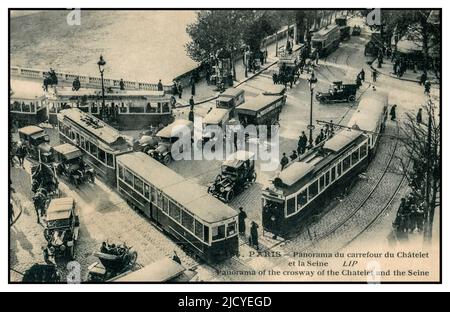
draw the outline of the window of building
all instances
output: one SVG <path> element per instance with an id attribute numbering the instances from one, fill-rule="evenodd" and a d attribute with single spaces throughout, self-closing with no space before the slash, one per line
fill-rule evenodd
<path id="1" fill-rule="evenodd" d="M 360 148 L 360 157 L 361 159 L 365 157 L 366 157 L 367 153 L 367 142 L 363 144 Z"/>
<path id="2" fill-rule="evenodd" d="M 221 226 L 216 226 L 212 228 L 212 239 L 213 241 L 218 240 L 225 238 L 225 225 L 219 225 Z"/>
<path id="3" fill-rule="evenodd" d="M 236 232 L 236 222 L 234 221 L 230 223 L 229 223 L 227 227 L 227 237 L 229 237 L 235 234 Z"/>
<path id="4" fill-rule="evenodd" d="M 182 226 L 188 230 L 193 233 L 194 231 L 194 218 L 191 214 L 184 210 L 182 210 L 181 213 L 182 216 L 181 217 Z"/>
<path id="5" fill-rule="evenodd" d="M 307 201 L 307 189 L 302 190 L 297 196 L 297 210 L 299 210 L 302 206 L 306 205 Z"/>
<path id="6" fill-rule="evenodd" d="M 203 239 L 203 224 L 196 220 L 195 221 L 195 233 L 194 233 L 196 237 L 200 238 L 198 239 Z"/>
<path id="7" fill-rule="evenodd" d="M 114 159 L 112 154 L 108 153 L 106 153 L 107 159 L 106 157 L 107 163 L 107 165 L 111 167 L 114 167 Z"/>
<path id="8" fill-rule="evenodd" d="M 135 176 L 134 179 L 134 188 L 138 193 L 143 194 L 143 181 L 139 178 Z"/>
<path id="9" fill-rule="evenodd" d="M 359 149 L 355 150 L 352 154 L 352 165 L 356 165 L 358 163 L 359 159 Z"/>
<path id="10" fill-rule="evenodd" d="M 169 201 L 169 216 L 170 216 L 178 222 L 180 222 L 180 209 L 176 204 L 171 201 Z"/>
<path id="11" fill-rule="evenodd" d="M 106 152 L 100 148 L 98 148 L 98 159 L 102 162 L 106 164 Z"/>
<path id="12" fill-rule="evenodd" d="M 343 161 L 343 172 L 345 172 L 350 168 L 351 162 L 351 155 L 347 156 Z"/>
<path id="13" fill-rule="evenodd" d="M 133 186 L 133 175 L 130 171 L 125 169 L 124 172 L 124 178 L 125 182 L 131 186 Z"/>
<path id="14" fill-rule="evenodd" d="M 318 193 L 318 181 L 316 180 L 310 185 L 309 185 L 308 189 L 308 193 L 309 195 L 308 200 L 310 200 L 315 197 Z"/>
<path id="15" fill-rule="evenodd" d="M 293 214 L 296 210 L 295 201 L 295 197 L 293 197 L 287 200 L 287 215 Z"/>

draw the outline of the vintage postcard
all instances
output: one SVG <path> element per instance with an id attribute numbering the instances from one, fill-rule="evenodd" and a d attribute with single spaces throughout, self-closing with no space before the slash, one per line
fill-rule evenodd
<path id="1" fill-rule="evenodd" d="M 284 9 L 19 9 L 9 8 L 9 283 L 278 283 L 282 282 L 411 283 L 441 283 L 441 70 L 441 9 L 361 9 L 298 8 Z"/>

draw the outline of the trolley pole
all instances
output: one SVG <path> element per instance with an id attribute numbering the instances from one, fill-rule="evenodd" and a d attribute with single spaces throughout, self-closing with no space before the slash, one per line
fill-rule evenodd
<path id="1" fill-rule="evenodd" d="M 311 76 L 309 80 L 310 90 L 310 118 L 308 127 L 309 131 L 309 144 L 308 148 L 312 148 L 313 146 L 313 131 L 315 127 L 313 124 L 313 97 L 315 85 L 317 83 L 317 79 L 315 76 L 314 69 L 311 74 Z"/>
<path id="2" fill-rule="evenodd" d="M 104 60 L 102 55 L 100 55 L 100 58 L 98 62 L 97 63 L 101 77 L 101 81 L 102 97 L 101 119 L 104 120 L 106 119 L 106 111 L 105 106 L 106 108 L 105 99 L 104 80 L 104 73 L 106 62 Z"/>

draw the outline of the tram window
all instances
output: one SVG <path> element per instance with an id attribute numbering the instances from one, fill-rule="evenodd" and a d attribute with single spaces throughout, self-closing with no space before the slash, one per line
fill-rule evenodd
<path id="1" fill-rule="evenodd" d="M 341 162 L 339 162 L 336 167 L 337 178 L 338 177 L 341 175 L 342 171 L 342 166 Z"/>
<path id="2" fill-rule="evenodd" d="M 163 211 L 167 213 L 168 211 L 168 200 L 165 196 L 163 199 L 163 207 L 162 205 Z"/>
<path id="3" fill-rule="evenodd" d="M 97 157 L 98 153 L 98 150 L 96 145 L 91 142 L 90 145 L 90 152 L 93 156 Z"/>
<path id="4" fill-rule="evenodd" d="M 143 194 L 143 181 L 139 178 L 135 176 L 134 179 L 134 189 L 141 194 Z"/>
<path id="5" fill-rule="evenodd" d="M 150 200 L 150 194 L 149 185 L 148 185 L 144 183 L 144 194 L 145 198 L 146 198 Z"/>
<path id="6" fill-rule="evenodd" d="M 170 201 L 169 204 L 169 216 L 170 216 L 174 219 L 179 223 L 180 221 L 180 208 L 174 203 Z"/>
<path id="7" fill-rule="evenodd" d="M 209 238 L 209 228 L 208 226 L 204 226 L 204 233 L 203 238 L 204 236 L 204 242 L 209 243 L 210 239 Z"/>
<path id="8" fill-rule="evenodd" d="M 225 225 L 221 225 L 212 228 L 212 240 L 214 241 L 219 240 L 225 238 Z"/>
<path id="9" fill-rule="evenodd" d="M 319 180 L 320 191 L 321 189 L 322 191 L 325 187 L 325 177 L 326 176 L 322 175 Z"/>
<path id="10" fill-rule="evenodd" d="M 85 147 L 85 138 L 82 136 L 80 136 L 80 145 L 82 149 L 85 149 L 86 145 Z"/>
<path id="11" fill-rule="evenodd" d="M 182 226 L 191 232 L 194 232 L 194 220 L 193 216 L 186 211 L 182 210 L 181 213 L 181 218 Z"/>
<path id="12" fill-rule="evenodd" d="M 203 239 L 203 224 L 196 220 L 195 221 L 195 233 L 194 233 L 196 237 L 200 238 L 198 239 Z"/>
<path id="13" fill-rule="evenodd" d="M 106 163 L 106 152 L 103 150 L 99 148 L 98 149 L 98 158 L 101 162 Z"/>
<path id="14" fill-rule="evenodd" d="M 297 210 L 298 210 L 307 203 L 307 189 L 305 189 L 297 195 Z"/>
<path id="15" fill-rule="evenodd" d="M 76 143 L 79 147 L 80 143 L 80 136 L 77 132 L 75 135 L 76 139 Z"/>
<path id="16" fill-rule="evenodd" d="M 287 215 L 289 215 L 295 213 L 296 209 L 295 202 L 295 197 L 293 197 L 287 200 Z"/>
<path id="17" fill-rule="evenodd" d="M 32 101 L 30 104 L 30 110 L 31 112 L 35 112 L 35 105 Z"/>
<path id="18" fill-rule="evenodd" d="M 133 175 L 130 171 L 125 169 L 124 172 L 124 178 L 125 182 L 131 186 L 133 186 Z"/>
<path id="19" fill-rule="evenodd" d="M 350 167 L 351 161 L 351 157 L 350 155 L 346 157 L 343 161 L 343 172 L 346 172 Z"/>
<path id="20" fill-rule="evenodd" d="M 330 183 L 330 173 L 328 170 L 325 174 L 325 186 L 328 186 Z"/>
<path id="21" fill-rule="evenodd" d="M 118 175 L 120 179 L 123 179 L 124 178 L 123 173 L 123 167 L 120 165 L 118 165 Z"/>
<path id="22" fill-rule="evenodd" d="M 123 105 L 125 104 L 122 102 L 120 108 L 120 113 L 126 113 L 127 111 L 127 107 Z"/>
<path id="23" fill-rule="evenodd" d="M 152 187 L 151 188 L 151 202 L 155 204 L 157 204 L 157 196 L 156 189 Z"/>
<path id="24" fill-rule="evenodd" d="M 106 158 L 107 162 L 107 165 L 111 167 L 113 167 L 114 166 L 113 155 L 109 153 L 106 153 L 107 159 Z"/>
<path id="25" fill-rule="evenodd" d="M 336 177 L 336 174 L 334 166 L 331 170 L 331 182 L 335 182 L 334 181 Z"/>
<path id="26" fill-rule="evenodd" d="M 165 102 L 163 105 L 163 109 L 162 113 L 169 113 L 170 111 L 170 107 L 168 102 Z"/>
<path id="27" fill-rule="evenodd" d="M 359 160 L 359 149 L 355 150 L 352 154 L 352 165 L 355 165 Z"/>
<path id="28" fill-rule="evenodd" d="M 93 102 L 91 108 L 91 113 L 93 114 L 97 114 L 98 112 L 98 107 L 97 107 L 95 102 Z"/>
<path id="29" fill-rule="evenodd" d="M 235 234 L 236 232 L 236 222 L 234 221 L 230 223 L 229 223 L 227 227 L 227 237 L 229 237 Z"/>
<path id="30" fill-rule="evenodd" d="M 367 142 L 363 144 L 360 148 L 360 157 L 361 159 L 365 157 L 367 154 Z"/>
<path id="31" fill-rule="evenodd" d="M 310 200 L 318 194 L 318 181 L 316 180 L 308 187 L 308 191 L 309 195 L 308 200 Z"/>

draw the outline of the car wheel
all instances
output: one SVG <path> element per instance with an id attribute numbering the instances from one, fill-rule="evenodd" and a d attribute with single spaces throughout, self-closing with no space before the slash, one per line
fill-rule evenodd
<path id="1" fill-rule="evenodd" d="M 225 196 L 225 202 L 228 203 L 234 198 L 234 192 L 235 191 L 231 190 L 227 192 Z"/>
<path id="2" fill-rule="evenodd" d="M 257 177 L 256 171 L 255 173 L 254 171 L 251 178 L 251 182 L 254 183 L 256 181 Z"/>
<path id="3" fill-rule="evenodd" d="M 163 161 L 164 165 L 166 165 L 166 166 L 170 164 L 172 160 L 172 158 L 170 154 L 168 154 L 164 156 Z"/>
<path id="4" fill-rule="evenodd" d="M 133 267 L 135 264 L 137 260 L 137 253 L 138 252 L 134 251 L 129 254 L 129 263 L 130 267 Z"/>
<path id="5" fill-rule="evenodd" d="M 351 102 L 355 102 L 356 98 L 354 95 L 350 95 L 348 99 L 350 103 Z"/>

